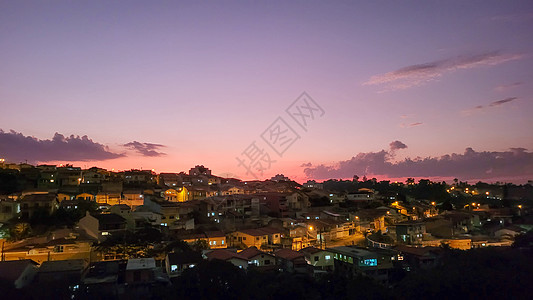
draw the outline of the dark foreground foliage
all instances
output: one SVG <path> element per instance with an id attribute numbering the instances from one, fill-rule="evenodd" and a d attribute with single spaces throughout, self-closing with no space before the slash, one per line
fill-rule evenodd
<path id="1" fill-rule="evenodd" d="M 154 287 L 144 294 L 133 295 L 127 291 L 119 297 L 109 297 L 105 299 L 259 299 L 303 299 L 307 300 L 322 299 L 338 300 L 343 299 L 531 299 L 531 274 L 533 274 L 533 253 L 530 247 L 517 247 L 510 248 L 489 248 L 466 251 L 446 250 L 439 266 L 429 270 L 409 271 L 407 275 L 398 277 L 391 287 L 386 287 L 367 277 L 353 276 L 336 272 L 315 278 L 304 274 L 294 274 L 275 271 L 262 272 L 252 269 L 246 272 L 227 262 L 216 260 L 202 262 L 194 268 L 186 270 L 180 277 L 174 279 L 172 285 Z M 78 294 L 74 296 L 67 286 L 63 286 L 59 283 L 46 286 L 34 286 L 21 290 L 17 290 L 0 281 L 0 289 L 2 293 L 2 299 L 87 299 L 85 295 Z M 529 240 L 524 244 L 529 245 Z"/>

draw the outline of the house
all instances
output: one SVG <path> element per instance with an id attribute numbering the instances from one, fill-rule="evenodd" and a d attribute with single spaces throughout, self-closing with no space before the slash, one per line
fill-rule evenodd
<path id="1" fill-rule="evenodd" d="M 310 231 L 308 227 L 303 225 L 292 225 L 288 226 L 289 232 L 289 236 L 284 236 L 282 240 L 282 245 L 296 251 L 309 246 L 311 242 L 316 242 L 316 237 L 311 236 Z"/>
<path id="2" fill-rule="evenodd" d="M 183 202 L 188 201 L 192 199 L 189 189 L 183 186 L 184 187 L 177 187 L 169 188 L 161 192 L 161 197 L 168 201 L 175 202 Z"/>
<path id="3" fill-rule="evenodd" d="M 40 264 L 41 263 L 50 260 L 81 259 L 89 260 L 96 258 L 96 253 L 91 251 L 91 247 L 95 239 L 89 236 L 82 230 L 60 229 L 52 232 L 47 235 L 34 237 L 26 239 L 21 243 L 16 243 L 6 246 L 3 253 L 6 260 L 15 260 L 30 259 Z"/>
<path id="4" fill-rule="evenodd" d="M 108 210 L 109 213 L 112 213 L 118 215 L 122 217 L 126 220 L 128 229 L 134 229 L 134 225 L 133 212 L 131 207 L 126 204 L 115 204 L 117 205 L 112 205 Z"/>
<path id="5" fill-rule="evenodd" d="M 319 220 L 314 220 L 307 222 L 308 226 L 308 234 L 310 238 L 314 239 L 316 238 L 317 243 L 326 244 L 332 241 L 332 240 L 345 238 L 355 233 L 357 228 L 356 224 L 351 221 L 345 221 L 341 220 L 337 221 L 332 219 L 321 219 Z"/>
<path id="6" fill-rule="evenodd" d="M 121 204 L 122 196 L 120 192 L 105 192 L 101 191 L 103 192 L 98 192 L 96 196 L 96 202 L 100 204 L 108 204 L 110 205 Z"/>
<path id="7" fill-rule="evenodd" d="M 375 199 L 374 192 L 373 190 L 364 188 L 360 188 L 357 193 L 348 193 L 346 197 L 346 201 L 360 202 L 364 203 L 373 201 Z"/>
<path id="8" fill-rule="evenodd" d="M 154 258 L 139 258 L 137 259 L 128 259 L 126 269 L 124 281 L 129 284 L 140 284 L 151 283 L 155 281 L 155 272 L 156 266 Z"/>
<path id="9" fill-rule="evenodd" d="M 223 185 L 221 189 L 220 194 L 225 196 L 230 195 L 244 194 L 244 189 L 241 188 L 237 186 L 229 185 Z"/>
<path id="10" fill-rule="evenodd" d="M 92 215 L 87 211 L 85 217 L 81 218 L 78 224 L 81 229 L 85 230 L 87 234 L 95 238 L 99 241 L 105 240 L 108 235 L 126 230 L 126 219 L 116 214 L 111 213 Z"/>
<path id="11" fill-rule="evenodd" d="M 359 223 L 361 231 L 365 232 L 369 231 L 374 232 L 380 231 L 384 233 L 387 231 L 387 227 L 385 225 L 385 217 L 391 213 L 386 209 L 364 209 L 357 211 L 354 215 L 355 220 Z"/>
<path id="12" fill-rule="evenodd" d="M 250 265 L 262 270 L 268 270 L 276 268 L 276 257 L 273 255 L 266 252 L 261 251 L 255 247 L 250 247 L 246 249 L 239 252 L 240 255 L 248 259 Z"/>
<path id="13" fill-rule="evenodd" d="M 162 218 L 162 215 L 158 213 L 152 211 L 144 206 L 138 206 L 133 213 L 133 217 L 135 221 L 135 228 L 137 228 L 147 223 L 153 226 L 160 226 Z"/>
<path id="14" fill-rule="evenodd" d="M 165 259 L 165 263 L 166 271 L 169 277 L 176 277 L 180 275 L 184 270 L 195 267 L 199 263 L 203 260 L 203 259 L 200 253 L 192 251 L 185 251 L 187 252 L 172 253 L 168 253 Z"/>
<path id="15" fill-rule="evenodd" d="M 180 177 L 177 173 L 160 173 L 158 176 L 158 184 L 163 186 L 174 187 L 178 185 L 181 185 L 182 181 Z"/>
<path id="16" fill-rule="evenodd" d="M 189 175 L 192 176 L 198 176 L 202 175 L 207 176 L 211 176 L 211 171 L 209 168 L 205 167 L 202 165 L 196 165 L 195 167 L 190 169 L 189 171 Z"/>
<path id="17" fill-rule="evenodd" d="M 97 299 L 102 299 L 116 297 L 118 296 L 119 284 L 123 284 L 127 261 L 119 260 L 114 260 L 112 261 L 103 261 L 91 263 L 89 267 L 82 277 L 82 289 L 88 298 Z"/>
<path id="18" fill-rule="evenodd" d="M 300 250 L 299 252 L 304 254 L 306 260 L 308 264 L 312 266 L 315 271 L 334 271 L 334 263 L 333 254 L 328 251 L 314 247 L 307 247 Z"/>
<path id="19" fill-rule="evenodd" d="M 138 206 L 143 205 L 145 196 L 143 190 L 139 189 L 129 189 L 123 191 L 122 196 L 120 203 L 126 204 L 134 208 Z"/>
<path id="20" fill-rule="evenodd" d="M 498 238 L 503 239 L 501 238 L 513 239 L 518 235 L 526 232 L 527 231 L 520 227 L 519 226 L 509 225 L 494 232 L 494 236 Z"/>
<path id="21" fill-rule="evenodd" d="M 186 202 L 180 203 L 161 200 L 155 197 L 150 196 L 146 196 L 144 200 L 144 207 L 153 212 L 157 213 L 161 215 L 161 225 L 171 227 L 180 220 L 184 219 L 186 220 L 188 215 L 192 214 L 194 211 L 194 206 L 189 204 Z"/>
<path id="22" fill-rule="evenodd" d="M 258 248 L 265 247 L 269 245 L 281 245 L 282 230 L 271 227 L 262 227 L 264 228 L 250 229 L 243 229 L 227 234 L 227 241 L 230 247 L 237 247 L 248 248 L 254 246 Z"/>
<path id="23" fill-rule="evenodd" d="M 396 252 L 390 250 L 378 249 L 369 250 L 353 246 L 338 246 L 340 247 L 326 248 L 329 252 L 333 253 L 335 270 L 344 273 L 360 274 L 361 275 L 368 276 L 383 283 L 388 283 L 388 272 L 393 269 L 393 259 L 396 255 Z"/>
<path id="24" fill-rule="evenodd" d="M 446 212 L 439 216 L 451 222 L 454 230 L 454 235 L 466 233 L 470 232 L 473 228 L 481 226 L 478 214 L 458 211 L 453 211 L 449 212 Z"/>
<path id="25" fill-rule="evenodd" d="M 96 201 L 96 196 L 92 194 L 88 193 L 82 193 L 75 196 L 75 199 L 82 200 L 92 201 Z"/>
<path id="26" fill-rule="evenodd" d="M 403 260 L 409 267 L 411 269 L 428 269 L 437 266 L 438 263 L 443 252 L 443 249 L 439 247 L 415 247 L 404 245 L 397 245 L 394 249 L 398 251 L 398 255 L 397 259 Z"/>
<path id="27" fill-rule="evenodd" d="M 41 265 L 36 275 L 35 282 L 40 285 L 52 284 L 56 284 L 60 283 L 69 287 L 72 288 L 76 285 L 80 285 L 82 274 L 88 265 L 84 259 L 72 259 L 70 260 L 44 261 Z"/>
<path id="28" fill-rule="evenodd" d="M 314 180 L 309 180 L 306 182 L 301 185 L 305 188 L 313 189 L 317 189 L 322 190 L 323 188 L 323 183 L 318 183 Z"/>
<path id="29" fill-rule="evenodd" d="M 301 192 L 295 192 L 290 194 L 286 195 L 287 204 L 290 209 L 293 210 L 307 210 L 310 206 L 309 196 Z"/>
<path id="30" fill-rule="evenodd" d="M 276 258 L 276 262 L 280 269 L 286 272 L 295 273 L 310 273 L 311 269 L 308 265 L 306 260 L 304 254 L 290 249 L 283 248 L 275 251 L 274 254 Z"/>
<path id="31" fill-rule="evenodd" d="M 132 184 L 137 184 L 150 183 L 155 182 L 157 178 L 156 177 L 151 171 L 145 170 L 129 170 L 131 171 L 126 171 L 122 174 L 124 179 L 123 179 L 125 183 Z"/>
<path id="32" fill-rule="evenodd" d="M 267 234 L 268 245 L 280 245 L 281 243 L 281 239 L 283 235 L 284 230 L 272 227 L 263 227 L 258 229 L 260 230 Z"/>
<path id="33" fill-rule="evenodd" d="M 223 232 L 219 231 L 207 231 L 206 230 L 205 235 L 207 238 L 207 242 L 210 248 L 210 249 L 214 249 L 227 248 L 226 236 Z"/>
<path id="34" fill-rule="evenodd" d="M 75 195 L 73 195 L 66 193 L 58 193 L 57 196 L 57 200 L 61 203 L 62 201 L 69 200 L 73 200 L 75 197 Z"/>
<path id="35" fill-rule="evenodd" d="M 33 194 L 25 195 L 19 200 L 20 205 L 21 217 L 26 219 L 30 218 L 34 215 L 36 211 L 40 211 L 45 212 L 51 215 L 57 208 L 58 204 L 56 194 L 42 193 L 37 193 Z"/>
<path id="36" fill-rule="evenodd" d="M 281 193 L 273 192 L 268 193 L 257 193 L 253 195 L 255 199 L 257 199 L 264 209 L 267 214 L 272 215 L 283 218 L 288 216 L 288 205 L 286 195 Z"/>
<path id="37" fill-rule="evenodd" d="M 249 260 L 245 257 L 241 255 L 234 251 L 227 249 L 216 249 L 214 250 L 208 250 L 204 252 L 203 257 L 208 260 L 212 260 L 216 259 L 225 261 L 231 263 L 239 268 L 246 270 L 248 268 Z"/>
<path id="38" fill-rule="evenodd" d="M 4 199 L 1 195 L 0 198 L 0 223 L 4 223 L 8 221 L 17 215 L 20 211 L 20 203 L 6 197 Z"/>
<path id="39" fill-rule="evenodd" d="M 255 246 L 260 249 L 262 245 L 268 245 L 268 233 L 265 232 L 259 229 L 243 229 L 227 234 L 227 241 L 230 247 L 238 247 L 247 248 Z"/>
<path id="40" fill-rule="evenodd" d="M 0 261 L 0 280 L 4 281 L 11 284 L 18 289 L 28 286 L 32 282 L 34 278 L 37 273 L 38 267 L 37 269 L 38 264 L 30 259 L 24 260 Z"/>
<path id="41" fill-rule="evenodd" d="M 424 222 L 418 221 L 405 221 L 396 224 L 396 236 L 398 242 L 412 245 L 421 243 L 423 239 L 424 234 L 426 234 L 426 226 Z"/>

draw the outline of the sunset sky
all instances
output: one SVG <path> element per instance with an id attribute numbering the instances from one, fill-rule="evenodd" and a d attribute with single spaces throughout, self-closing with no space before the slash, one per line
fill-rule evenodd
<path id="1" fill-rule="evenodd" d="M 154 169 L 158 172 L 181 172 L 201 163 L 218 175 L 254 179 L 236 160 L 253 144 L 275 161 L 257 177 L 264 180 L 280 172 L 301 183 L 308 179 L 351 178 L 354 174 L 381 179 L 422 178 L 525 182 L 533 179 L 533 1 L 425 1 L 172 1 L 0 1 L 0 157 L 10 162 L 69 163 L 83 167 L 97 166 L 109 169 Z M 274 124 L 284 124 L 300 138 L 285 143 L 281 156 L 262 139 Z M 290 116 L 288 107 L 305 98 L 314 100 L 316 110 L 303 128 Z"/>

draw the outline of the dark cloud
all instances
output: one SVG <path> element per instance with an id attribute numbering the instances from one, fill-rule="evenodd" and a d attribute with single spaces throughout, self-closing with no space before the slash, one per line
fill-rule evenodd
<path id="1" fill-rule="evenodd" d="M 508 98 L 496 101 L 493 102 L 489 104 L 490 107 L 502 105 L 502 104 L 507 103 L 513 101 L 517 99 L 517 97 L 510 97 Z"/>
<path id="2" fill-rule="evenodd" d="M 342 161 L 333 166 L 321 164 L 314 167 L 305 168 L 304 172 L 308 178 L 320 179 L 339 178 L 351 178 L 354 174 L 375 175 L 385 176 L 393 178 L 408 177 L 454 177 L 466 179 L 475 179 L 522 176 L 533 176 L 533 152 L 528 152 L 523 148 L 512 148 L 508 151 L 500 152 L 492 152 L 486 151 L 478 152 L 468 147 L 463 154 L 455 153 L 438 157 L 430 157 L 413 159 L 409 158 L 396 162 L 392 162 L 393 153 L 383 150 L 379 152 L 360 153 L 348 160 Z"/>
<path id="3" fill-rule="evenodd" d="M 406 127 L 408 128 L 418 126 L 424 124 L 421 122 L 417 122 L 408 124 L 404 123 L 400 124 L 400 125 L 402 128 L 406 128 Z"/>
<path id="4" fill-rule="evenodd" d="M 383 74 L 373 76 L 363 85 L 386 85 L 388 90 L 394 90 L 405 89 L 421 85 L 427 82 L 437 79 L 447 73 L 462 69 L 467 69 L 476 68 L 482 66 L 488 66 L 500 64 L 505 62 L 523 58 L 525 55 L 517 54 L 504 54 L 497 52 L 493 52 L 474 55 L 467 55 L 450 58 L 433 62 L 408 66 Z"/>
<path id="5" fill-rule="evenodd" d="M 299 166 L 301 167 L 311 167 L 312 165 L 312 163 L 308 162 L 310 163 L 304 163 Z"/>
<path id="6" fill-rule="evenodd" d="M 465 110 L 462 111 L 462 113 L 466 115 L 470 115 L 474 113 L 475 112 L 483 111 L 484 110 L 491 107 L 495 107 L 500 106 L 506 103 L 514 101 L 518 99 L 517 97 L 509 97 L 504 99 L 492 102 L 486 106 L 478 105 L 473 108 Z"/>
<path id="7" fill-rule="evenodd" d="M 63 136 L 57 132 L 51 140 L 41 140 L 34 137 L 26 136 L 13 130 L 6 132 L 0 129 L 0 156 L 11 162 L 20 162 L 26 160 L 31 163 L 54 161 L 76 161 L 105 160 L 117 158 L 124 156 L 124 154 L 114 153 L 109 151 L 108 147 L 102 144 L 94 142 L 85 135 L 81 137 L 72 135 L 68 137 Z"/>
<path id="8" fill-rule="evenodd" d="M 397 141 L 394 141 L 389 144 L 391 152 L 392 151 L 399 150 L 399 149 L 403 149 L 407 148 L 407 145 L 406 145 L 400 141 L 396 140 Z"/>
<path id="9" fill-rule="evenodd" d="M 125 147 L 131 150 L 133 150 L 140 154 L 144 156 L 154 157 L 163 156 L 167 154 L 165 153 L 156 151 L 166 146 L 159 144 L 147 143 L 143 143 L 135 141 L 132 142 L 122 145 Z"/>

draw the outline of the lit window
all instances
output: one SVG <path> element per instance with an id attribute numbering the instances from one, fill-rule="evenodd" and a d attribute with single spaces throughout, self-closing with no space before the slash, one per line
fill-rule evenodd
<path id="1" fill-rule="evenodd" d="M 105 236 L 111 234 L 108 232 L 102 232 L 102 235 Z"/>
<path id="2" fill-rule="evenodd" d="M 173 272 L 177 271 L 178 267 L 177 265 L 171 265 L 171 272 Z"/>
<path id="3" fill-rule="evenodd" d="M 331 258 L 331 256 L 330 255 L 326 255 L 325 258 L 326 260 L 330 260 Z"/>
<path id="4" fill-rule="evenodd" d="M 377 259 L 364 259 L 362 263 L 363 265 L 368 266 L 377 266 Z"/>

